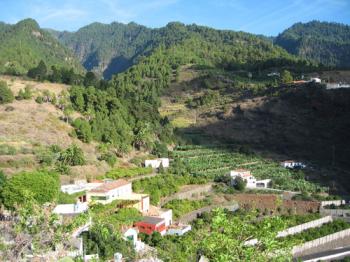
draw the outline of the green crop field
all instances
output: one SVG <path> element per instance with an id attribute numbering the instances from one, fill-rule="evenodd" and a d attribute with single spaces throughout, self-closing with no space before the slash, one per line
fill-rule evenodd
<path id="1" fill-rule="evenodd" d="M 284 168 L 276 161 L 265 159 L 255 154 L 245 154 L 234 150 L 230 145 L 222 146 L 177 146 L 170 156 L 176 161 L 183 163 L 191 175 L 204 178 L 211 179 L 228 174 L 230 170 L 239 169 L 243 168 L 251 171 L 254 176 L 258 179 L 272 179 L 273 188 L 277 189 L 307 192 L 312 193 L 325 191 L 325 188 L 317 184 L 305 180 L 305 174 L 302 170 L 297 171 Z"/>

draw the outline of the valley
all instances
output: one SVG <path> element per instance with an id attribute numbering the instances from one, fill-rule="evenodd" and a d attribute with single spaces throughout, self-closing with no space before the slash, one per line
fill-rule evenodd
<path id="1" fill-rule="evenodd" d="M 349 238 L 350 146 L 350 88 L 346 87 L 350 81 L 347 46 L 350 36 L 347 25 L 320 22 L 298 23 L 274 38 L 247 33 L 172 22 L 163 27 L 153 29 L 134 23 L 93 23 L 73 32 L 41 29 L 35 20 L 27 19 L 13 25 L 0 23 L 0 257 L 7 261 L 81 261 L 91 259 L 99 261 L 198 261 L 287 261 L 310 255 L 318 255 L 314 248 L 320 243 L 331 246 L 343 242 Z"/>

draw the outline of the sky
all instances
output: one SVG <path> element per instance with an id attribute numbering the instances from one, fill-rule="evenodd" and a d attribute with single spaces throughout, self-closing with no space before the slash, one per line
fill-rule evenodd
<path id="1" fill-rule="evenodd" d="M 134 22 L 150 27 L 161 27 L 172 21 L 178 21 L 187 24 L 193 23 L 213 27 L 219 29 L 226 29 L 238 31 L 243 31 L 271 36 L 276 35 L 297 22 L 305 22 L 316 20 L 350 24 L 350 0 L 0 0 L 0 21 L 13 24 L 25 18 L 33 18 L 44 28 L 49 28 L 60 30 L 76 31 L 81 27 L 94 22 L 110 23 L 114 21 L 125 23 Z"/>

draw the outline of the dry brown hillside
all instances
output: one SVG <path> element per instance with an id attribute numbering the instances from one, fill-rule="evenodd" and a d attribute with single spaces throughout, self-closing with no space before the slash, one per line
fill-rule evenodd
<path id="1" fill-rule="evenodd" d="M 74 176 L 99 175 L 107 170 L 107 166 L 105 162 L 101 162 L 97 160 L 97 155 L 96 144 L 85 144 L 77 139 L 70 136 L 72 128 L 69 124 L 62 120 L 63 112 L 51 103 L 44 103 L 40 104 L 35 101 L 35 97 L 46 90 L 57 95 L 69 87 L 61 84 L 43 83 L 39 83 L 12 77 L 1 76 L 0 80 L 5 80 L 15 96 L 18 94 L 19 90 L 29 86 L 32 90 L 34 95 L 32 99 L 16 101 L 10 104 L 0 105 L 0 146 L 8 145 L 16 149 L 16 153 L 4 154 L 0 154 L 0 166 L 6 174 L 12 174 L 24 170 L 31 170 L 39 166 L 35 154 L 36 149 L 53 145 L 58 145 L 63 148 L 65 148 L 74 143 L 83 149 L 87 161 L 87 165 L 82 167 L 73 167 L 72 172 Z M 80 116 L 76 112 L 73 117 Z"/>

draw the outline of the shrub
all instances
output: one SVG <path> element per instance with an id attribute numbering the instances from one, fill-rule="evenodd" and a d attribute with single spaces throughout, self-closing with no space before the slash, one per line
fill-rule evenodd
<path id="1" fill-rule="evenodd" d="M 8 87 L 6 82 L 4 81 L 0 81 L 0 104 L 3 104 L 10 103 L 14 100 L 14 96 L 12 92 Z"/>
<path id="2" fill-rule="evenodd" d="M 15 98 L 18 100 L 28 100 L 32 98 L 32 91 L 30 87 L 28 86 L 24 87 L 26 88 L 20 90 L 17 97 Z"/>
<path id="3" fill-rule="evenodd" d="M 110 167 L 112 167 L 116 164 L 117 160 L 116 156 L 114 156 L 116 155 L 110 152 L 102 154 L 100 158 L 98 159 L 102 161 L 103 161 L 103 160 L 107 162 Z"/>
<path id="4" fill-rule="evenodd" d="M 237 177 L 235 180 L 235 189 L 240 190 L 238 191 L 242 191 L 244 190 L 246 186 L 246 182 L 240 177 Z"/>
<path id="5" fill-rule="evenodd" d="M 57 200 L 59 193 L 59 179 L 57 174 L 55 173 L 43 171 L 37 171 L 35 172 L 21 173 L 14 176 L 5 182 L 2 192 L 5 207 L 10 209 L 14 209 L 17 203 L 18 205 L 24 204 L 27 200 L 32 199 L 36 201 L 40 204 Z"/>
<path id="6" fill-rule="evenodd" d="M 35 100 L 38 104 L 42 104 L 44 101 L 42 96 L 38 96 Z"/>
<path id="7" fill-rule="evenodd" d="M 78 145 L 73 144 L 60 154 L 59 160 L 62 164 L 71 166 L 84 165 L 86 161 L 85 162 L 85 158 L 82 149 L 77 146 Z"/>

